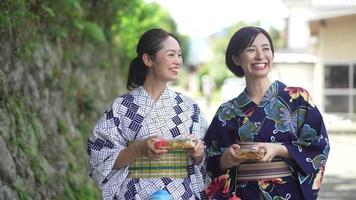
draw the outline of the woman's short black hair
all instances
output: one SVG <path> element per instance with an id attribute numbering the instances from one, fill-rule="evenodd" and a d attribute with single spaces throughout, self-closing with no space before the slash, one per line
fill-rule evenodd
<path id="1" fill-rule="evenodd" d="M 271 37 L 267 31 L 262 28 L 258 27 L 247 26 L 249 27 L 244 27 L 238 30 L 232 37 L 227 47 L 225 59 L 226 64 L 230 71 L 234 73 L 237 77 L 242 77 L 245 75 L 241 66 L 235 64 L 232 58 L 234 56 L 238 56 L 241 52 L 252 44 L 257 36 L 257 35 L 261 33 L 265 35 L 269 41 L 271 48 L 273 54 L 274 54 L 274 50 L 273 43 Z"/>
<path id="2" fill-rule="evenodd" d="M 166 31 L 162 29 L 156 28 L 155 29 L 151 29 L 145 32 L 140 38 L 138 42 L 136 50 L 137 56 L 131 61 L 130 65 L 128 78 L 127 85 L 127 90 L 131 90 L 138 87 L 143 85 L 147 75 L 147 68 L 144 63 L 142 58 L 145 53 L 154 58 L 157 52 L 163 48 L 162 42 L 169 37 L 173 37 L 179 44 L 179 40 L 173 34 Z"/>

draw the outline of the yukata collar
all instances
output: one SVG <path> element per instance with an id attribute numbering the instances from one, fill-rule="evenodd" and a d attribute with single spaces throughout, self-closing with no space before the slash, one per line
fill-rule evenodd
<path id="1" fill-rule="evenodd" d="M 169 101 L 169 90 L 166 86 L 164 89 L 162 92 L 162 93 L 157 101 L 158 102 L 154 102 L 150 95 L 148 93 L 144 88 L 143 86 L 139 86 L 134 92 L 133 90 L 133 94 L 137 100 L 137 104 L 140 106 L 146 106 L 159 108 L 164 106 L 166 101 Z"/>
<path id="2" fill-rule="evenodd" d="M 252 105 L 260 107 L 262 107 L 273 98 L 277 96 L 278 94 L 279 88 L 284 88 L 285 86 L 283 83 L 277 80 L 275 80 L 269 87 L 265 93 L 261 101 L 258 105 L 254 103 L 251 99 L 247 94 L 247 87 L 245 87 L 244 91 L 237 97 L 234 103 L 240 108 L 246 107 L 248 105 Z"/>

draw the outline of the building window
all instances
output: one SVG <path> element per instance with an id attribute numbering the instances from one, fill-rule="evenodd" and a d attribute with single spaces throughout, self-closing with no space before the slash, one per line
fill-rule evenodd
<path id="1" fill-rule="evenodd" d="M 346 65 L 329 65 L 331 66 L 326 66 L 325 71 L 325 87 L 328 88 L 348 88 L 349 86 L 349 78 L 348 80 L 349 67 Z"/>
<path id="2" fill-rule="evenodd" d="M 326 112 L 331 113 L 348 113 L 348 105 L 349 100 L 348 96 L 344 95 L 326 95 L 325 100 L 325 108 Z"/>
<path id="3" fill-rule="evenodd" d="M 344 64 L 329 64 L 325 65 L 325 111 L 329 113 L 334 113 L 345 114 L 355 116 L 356 112 L 356 63 L 348 63 Z"/>

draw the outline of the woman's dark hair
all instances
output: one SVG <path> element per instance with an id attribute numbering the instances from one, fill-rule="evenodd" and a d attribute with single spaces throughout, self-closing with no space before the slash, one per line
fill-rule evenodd
<path id="1" fill-rule="evenodd" d="M 130 63 L 128 79 L 127 84 L 127 90 L 131 90 L 138 87 L 143 85 L 146 78 L 148 72 L 142 58 L 145 53 L 149 55 L 153 60 L 157 52 L 163 48 L 162 44 L 165 39 L 169 37 L 173 37 L 179 42 L 177 38 L 173 34 L 166 31 L 162 29 L 152 29 L 145 32 L 140 38 L 138 42 L 136 51 L 137 55 Z"/>
<path id="2" fill-rule="evenodd" d="M 242 77 L 245 75 L 241 66 L 235 64 L 232 58 L 234 56 L 238 56 L 243 50 L 252 45 L 252 44 L 257 36 L 257 35 L 261 33 L 265 35 L 269 41 L 271 48 L 273 54 L 274 54 L 274 50 L 273 43 L 271 37 L 267 31 L 259 27 L 255 27 L 247 26 L 249 27 L 244 27 L 238 30 L 232 37 L 227 47 L 225 60 L 226 64 L 230 71 L 234 73 L 237 77 Z"/>

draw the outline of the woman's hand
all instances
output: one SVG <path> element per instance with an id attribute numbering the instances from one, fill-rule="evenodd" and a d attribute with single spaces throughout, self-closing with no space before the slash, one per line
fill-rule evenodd
<path id="1" fill-rule="evenodd" d="M 158 138 L 157 136 L 153 136 L 145 139 L 146 140 L 136 141 L 134 142 L 126 148 L 121 151 L 116 159 L 116 160 L 114 164 L 113 169 L 119 169 L 123 167 L 127 166 L 134 162 L 136 158 L 140 157 L 145 156 L 152 160 L 156 160 L 160 159 L 161 155 L 167 152 L 167 150 L 155 149 L 154 147 L 154 143 Z"/>
<path id="2" fill-rule="evenodd" d="M 220 169 L 223 171 L 227 170 L 227 169 L 238 165 L 242 162 L 239 158 L 240 147 L 238 144 L 234 144 L 224 151 L 224 152 L 220 159 Z"/>
<path id="3" fill-rule="evenodd" d="M 196 165 L 199 165 L 202 161 L 204 157 L 205 151 L 205 146 L 202 140 L 197 138 L 195 138 L 196 142 L 196 144 L 194 148 L 194 149 L 189 150 L 187 151 L 188 155 L 192 156 L 194 160 Z"/>
<path id="4" fill-rule="evenodd" d="M 258 146 L 259 148 L 264 149 L 265 153 L 264 157 L 259 161 L 264 162 L 270 162 L 277 156 L 283 157 L 286 158 L 290 158 L 290 155 L 287 149 L 284 145 L 277 143 L 259 143 Z"/>
<path id="5" fill-rule="evenodd" d="M 141 156 L 145 156 L 152 160 L 159 160 L 162 155 L 163 154 L 167 153 L 167 150 L 163 149 L 156 149 L 155 146 L 155 141 L 157 141 L 157 139 L 160 139 L 156 136 L 150 136 L 144 140 L 137 143 L 136 148 L 138 152 L 139 152 Z"/>

